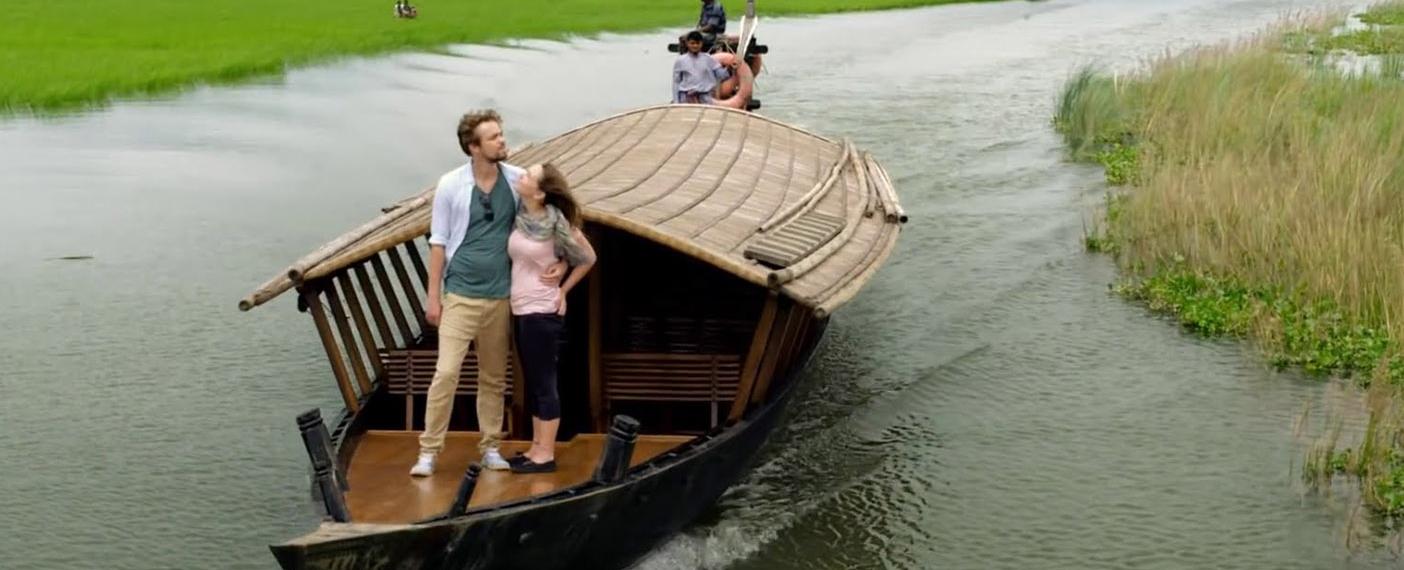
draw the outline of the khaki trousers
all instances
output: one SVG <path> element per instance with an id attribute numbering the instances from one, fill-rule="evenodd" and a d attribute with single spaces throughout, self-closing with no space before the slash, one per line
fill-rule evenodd
<path id="1" fill-rule="evenodd" d="M 435 374 L 428 391 L 425 415 L 425 430 L 419 438 L 421 453 L 436 455 L 442 450 L 462 365 L 470 343 L 475 340 L 478 365 L 477 415 L 482 437 L 477 445 L 480 452 L 497 447 L 503 438 L 504 408 L 504 394 L 506 386 L 506 371 L 509 348 L 510 308 L 508 299 L 482 299 L 445 294 L 438 332 L 439 343 Z"/>

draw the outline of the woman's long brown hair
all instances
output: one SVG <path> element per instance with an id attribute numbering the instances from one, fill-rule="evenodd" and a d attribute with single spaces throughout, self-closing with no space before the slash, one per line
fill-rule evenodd
<path id="1" fill-rule="evenodd" d="M 563 173 L 553 164 L 547 163 L 542 165 L 542 176 L 538 186 L 545 194 L 545 203 L 555 206 L 565 217 L 572 226 L 578 228 L 582 227 L 581 208 L 569 190 L 569 185 Z"/>

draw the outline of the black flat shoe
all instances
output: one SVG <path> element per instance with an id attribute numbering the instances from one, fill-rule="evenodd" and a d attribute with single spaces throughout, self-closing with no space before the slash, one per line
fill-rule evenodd
<path id="1" fill-rule="evenodd" d="M 506 459 L 506 461 L 510 466 L 514 466 L 522 463 L 531 461 L 522 452 L 518 452 L 518 453 L 511 457 Z"/>
<path id="2" fill-rule="evenodd" d="M 538 463 L 522 456 L 522 461 L 518 462 L 512 463 L 510 468 L 513 473 L 531 474 L 536 473 L 548 473 L 556 471 L 556 462 L 553 460 L 542 463 Z"/>

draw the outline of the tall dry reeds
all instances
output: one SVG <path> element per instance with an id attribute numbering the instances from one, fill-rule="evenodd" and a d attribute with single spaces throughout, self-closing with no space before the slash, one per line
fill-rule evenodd
<path id="1" fill-rule="evenodd" d="M 1355 449 L 1344 453 L 1334 440 L 1312 451 L 1307 463 L 1319 482 L 1340 471 L 1360 477 L 1364 499 L 1379 511 L 1404 514 L 1404 406 L 1399 385 L 1404 378 L 1404 117 L 1404 83 L 1397 74 L 1349 74 L 1281 49 L 1289 39 L 1322 35 L 1334 22 L 1319 19 L 1278 27 L 1248 41 L 1159 58 L 1138 74 L 1115 78 L 1085 70 L 1068 82 L 1053 120 L 1076 157 L 1106 163 L 1110 179 L 1130 180 L 1134 187 L 1115 193 L 1099 234 L 1089 237 L 1088 247 L 1113 252 L 1133 283 L 1122 289 L 1202 331 L 1252 335 L 1279 364 L 1300 364 L 1313 372 L 1350 374 L 1374 381 L 1370 392 L 1371 424 Z M 1129 165 L 1134 175 L 1112 176 Z"/>
<path id="2" fill-rule="evenodd" d="M 1329 301 L 1334 307 L 1325 316 L 1345 326 L 1384 327 L 1393 339 L 1404 339 L 1404 81 L 1344 75 L 1288 58 L 1275 49 L 1281 38 L 1270 33 L 1247 43 L 1201 50 L 1157 60 L 1142 74 L 1113 81 L 1085 72 L 1069 83 L 1055 120 L 1073 148 L 1084 157 L 1095 152 L 1096 145 L 1126 140 L 1136 148 L 1137 185 L 1118 202 L 1118 214 L 1107 222 L 1124 267 L 1149 275 L 1171 264 L 1233 280 L 1301 304 Z M 1272 327 L 1264 327 L 1265 341 L 1274 342 Z"/>

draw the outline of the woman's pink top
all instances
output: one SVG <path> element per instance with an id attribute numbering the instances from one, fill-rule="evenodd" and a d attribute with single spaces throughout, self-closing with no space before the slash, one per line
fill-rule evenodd
<path id="1" fill-rule="evenodd" d="M 557 262 L 554 244 L 552 240 L 534 240 L 519 230 L 514 229 L 509 236 L 508 253 L 512 261 L 510 296 L 511 311 L 515 315 L 523 315 L 541 313 L 556 313 L 560 292 L 559 287 L 542 284 L 540 278 L 547 268 Z M 581 244 L 592 261 L 596 254 L 577 229 L 575 233 L 577 242 Z"/>

